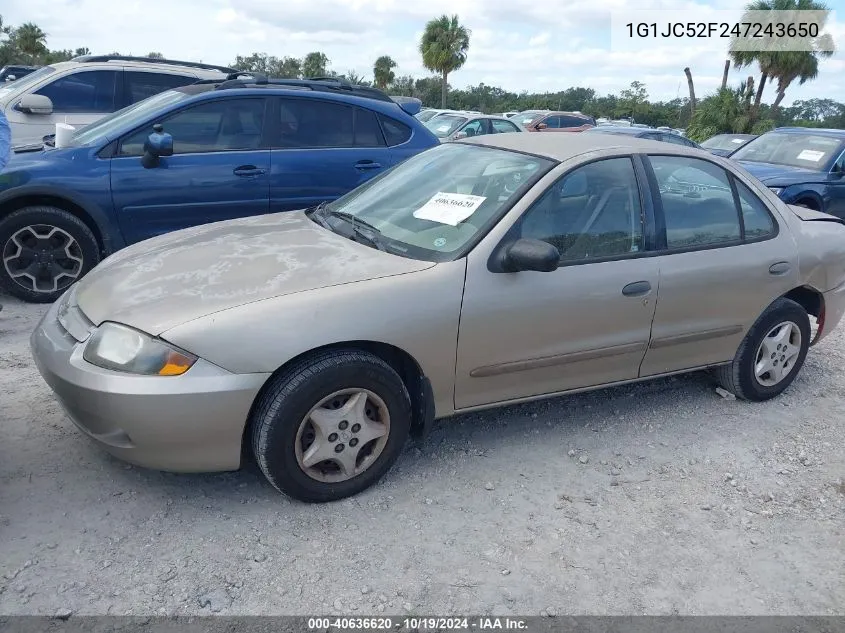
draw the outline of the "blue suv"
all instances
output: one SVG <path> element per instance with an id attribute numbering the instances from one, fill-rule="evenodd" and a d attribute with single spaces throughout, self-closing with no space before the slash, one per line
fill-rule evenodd
<path id="1" fill-rule="evenodd" d="M 419 101 L 393 99 L 381 91 L 335 79 L 279 80 L 253 75 L 232 74 L 222 80 L 206 80 L 158 94 L 78 130 L 65 148 L 56 148 L 51 135 L 35 146 L 18 147 L 0 177 L 0 285 L 15 296 L 31 302 L 52 302 L 104 257 L 125 246 L 164 233 L 201 224 L 247 216 L 306 208 L 337 198 L 412 155 L 439 144 L 437 138 L 411 115 L 419 110 Z"/>

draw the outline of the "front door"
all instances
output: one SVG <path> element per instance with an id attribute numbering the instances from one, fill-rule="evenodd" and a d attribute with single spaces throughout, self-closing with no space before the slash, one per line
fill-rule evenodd
<path id="1" fill-rule="evenodd" d="M 567 173 L 530 207 L 513 228 L 507 239 L 522 237 L 543 240 L 557 247 L 562 257 L 555 272 L 498 273 L 489 271 L 486 256 L 470 254 L 459 330 L 455 405 L 459 409 L 636 378 L 649 341 L 658 288 L 658 258 L 644 255 L 643 205 L 631 157 L 614 157 L 590 163 Z"/>
<path id="2" fill-rule="evenodd" d="M 20 144 L 39 142 L 46 135 L 54 134 L 56 123 L 67 123 L 78 128 L 83 127 L 118 109 L 118 96 L 122 88 L 122 70 L 92 70 L 90 71 L 78 71 L 59 77 L 35 90 L 31 94 L 47 96 L 53 103 L 53 114 L 33 114 L 22 112 L 16 106 L 23 94 L 13 100 L 6 110 L 6 115 L 13 129 L 13 143 Z"/>
<path id="3" fill-rule="evenodd" d="M 161 120 L 165 131 L 174 137 L 174 154 L 169 157 L 162 157 L 156 167 L 146 168 L 141 164 L 144 142 L 152 130 L 152 123 L 122 139 L 118 156 L 112 159 L 111 176 L 113 202 L 118 214 L 121 230 L 128 244 L 167 232 L 196 225 L 265 213 L 269 211 L 269 188 L 270 154 L 263 137 L 266 100 L 260 97 L 217 99 L 188 107 Z"/>
<path id="4" fill-rule="evenodd" d="M 271 140 L 270 207 L 273 212 L 308 208 L 321 202 L 335 200 L 390 167 L 394 161 L 393 153 L 389 150 L 375 113 L 365 108 L 317 98 L 273 98 L 274 131 Z"/>

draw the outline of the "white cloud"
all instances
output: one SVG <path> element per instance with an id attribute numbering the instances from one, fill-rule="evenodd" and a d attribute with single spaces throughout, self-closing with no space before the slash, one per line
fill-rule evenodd
<path id="1" fill-rule="evenodd" d="M 655 42 L 639 46 L 635 52 L 611 49 L 611 15 L 631 14 L 631 0 L 510 0 L 506 5 L 488 0 L 429 0 L 420 3 L 403 0 L 274 0 L 121 0 L 3 0 L 1 12 L 6 23 L 35 22 L 46 31 L 51 48 L 89 47 L 95 53 L 119 52 L 140 54 L 156 50 L 174 58 L 191 59 L 229 65 L 239 55 L 262 52 L 278 56 L 302 56 L 313 50 L 324 50 L 336 71 L 353 70 L 371 78 L 373 61 L 381 54 L 390 54 L 399 64 L 397 74 L 428 75 L 419 58 L 418 43 L 425 21 L 444 13 L 457 15 L 472 32 L 468 63 L 449 78 L 453 86 L 462 87 L 482 82 L 513 91 L 556 91 L 572 86 L 592 87 L 601 94 L 623 90 L 633 79 L 645 82 L 651 98 L 670 99 L 687 93 L 683 67 L 691 67 L 699 97 L 719 86 L 725 56 L 694 42 Z M 834 15 L 828 29 L 836 39 L 839 50 L 834 58 L 822 61 L 818 80 L 788 89 L 787 101 L 821 96 L 845 101 L 845 23 Z M 741 12 L 746 0 L 637 0 L 636 9 L 681 12 L 691 20 L 703 20 L 714 9 Z M 731 70 L 730 82 L 736 86 L 752 69 Z"/>

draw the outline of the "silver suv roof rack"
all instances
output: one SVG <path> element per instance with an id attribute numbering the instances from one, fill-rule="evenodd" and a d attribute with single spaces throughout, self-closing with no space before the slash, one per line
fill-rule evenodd
<path id="1" fill-rule="evenodd" d="M 130 61 L 170 65 L 209 70 L 214 70 L 226 74 L 237 72 L 235 69 L 203 63 L 168 59 L 162 59 L 147 57 L 142 57 L 118 55 L 82 55 L 84 56 L 73 57 L 70 61 L 82 63 L 92 63 L 114 61 Z"/>

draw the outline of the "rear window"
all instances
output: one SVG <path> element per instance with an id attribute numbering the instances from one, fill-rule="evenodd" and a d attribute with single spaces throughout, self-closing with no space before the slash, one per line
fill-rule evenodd
<path id="1" fill-rule="evenodd" d="M 393 146 L 400 145 L 408 141 L 411 137 L 412 133 L 412 129 L 405 124 L 385 115 L 378 114 L 378 118 L 381 124 L 384 134 L 388 146 Z"/>

